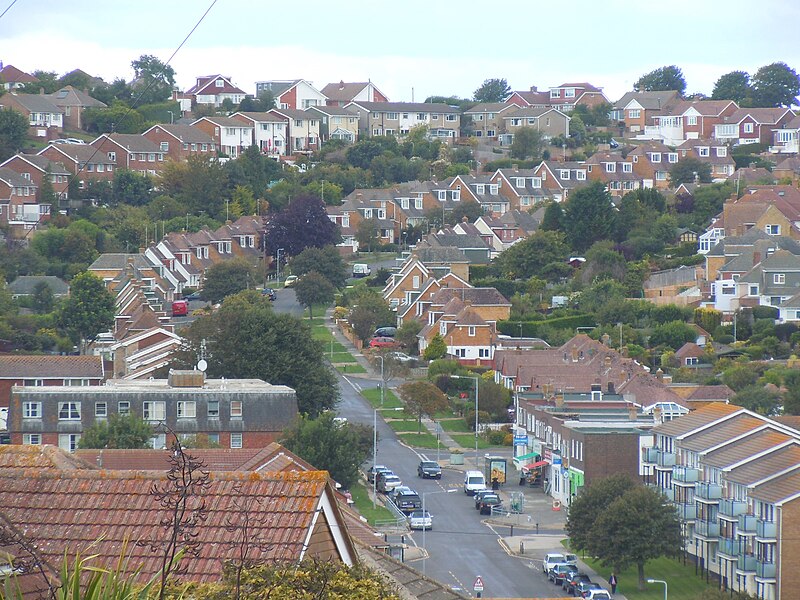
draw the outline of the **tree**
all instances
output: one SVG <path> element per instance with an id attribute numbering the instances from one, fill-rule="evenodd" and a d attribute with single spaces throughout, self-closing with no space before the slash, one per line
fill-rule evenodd
<path id="1" fill-rule="evenodd" d="M 133 89 L 138 99 L 138 104 L 150 104 L 168 100 L 175 85 L 175 72 L 173 68 L 152 55 L 143 55 L 130 63 L 134 70 L 135 78 L 133 85 Z"/>
<path id="2" fill-rule="evenodd" d="M 309 196 L 300 196 L 292 201 L 287 208 L 271 217 L 266 224 L 266 243 L 269 254 L 274 255 L 278 248 L 283 248 L 289 257 L 298 255 L 307 247 L 321 247 L 338 244 L 341 240 L 340 228 L 328 218 L 324 203 L 320 199 Z"/>
<path id="3" fill-rule="evenodd" d="M 511 92 L 511 89 L 506 79 L 502 78 L 491 78 L 485 80 L 481 86 L 475 90 L 473 97 L 476 102 L 484 103 L 482 102 L 495 103 L 504 102 Z"/>
<path id="4" fill-rule="evenodd" d="M 83 125 L 87 132 L 98 134 L 114 132 L 121 133 L 139 134 L 144 131 L 146 123 L 141 113 L 120 101 L 115 101 L 106 108 L 88 108 L 84 111 L 82 119 Z"/>
<path id="5" fill-rule="evenodd" d="M 115 204 L 120 203 L 135 206 L 143 206 L 148 204 L 151 200 L 152 182 L 148 176 L 126 169 L 120 169 L 115 172 L 113 184 L 113 195 Z"/>
<path id="6" fill-rule="evenodd" d="M 335 412 L 327 411 L 314 418 L 304 415 L 299 419 L 295 426 L 286 432 L 286 438 L 281 442 L 289 451 L 294 452 L 318 469 L 328 471 L 331 477 L 346 490 L 357 482 L 359 477 L 359 467 L 371 452 L 372 436 L 371 428 L 348 423 L 337 423 Z"/>
<path id="7" fill-rule="evenodd" d="M 706 183 L 711 183 L 712 179 L 711 172 L 711 165 L 692 156 L 688 156 L 683 158 L 673 165 L 669 170 L 670 182 L 671 187 L 675 188 L 684 183 L 693 183 L 697 182 Z"/>
<path id="8" fill-rule="evenodd" d="M 314 271 L 326 278 L 336 289 L 344 287 L 348 274 L 347 269 L 341 255 L 335 246 L 326 246 L 321 248 L 311 247 L 305 249 L 291 260 L 290 266 L 293 275 L 302 276 L 309 272 Z"/>
<path id="9" fill-rule="evenodd" d="M 224 298 L 255 286 L 257 279 L 254 268 L 244 258 L 236 258 L 214 264 L 206 270 L 203 288 L 204 298 L 214 304 L 221 302 Z"/>
<path id="10" fill-rule="evenodd" d="M 230 190 L 228 172 L 224 166 L 216 159 L 203 155 L 193 155 L 188 158 L 186 162 L 167 161 L 158 179 L 159 187 L 163 193 L 172 197 L 185 206 L 187 211 L 193 214 L 203 213 L 221 220 L 225 218 L 225 199 L 230 197 Z"/>
<path id="11" fill-rule="evenodd" d="M 373 290 L 368 290 L 357 297 L 354 301 L 348 317 L 348 322 L 358 337 L 364 342 L 368 341 L 377 327 L 393 324 L 396 320 L 395 314 L 391 310 L 381 296 Z"/>
<path id="12" fill-rule="evenodd" d="M 546 266 L 552 263 L 565 261 L 569 253 L 569 249 L 565 241 L 565 235 L 558 231 L 547 231 L 539 230 L 524 240 L 515 244 L 503 252 L 493 261 L 498 272 L 503 276 L 510 279 L 526 279 L 532 276 L 540 276 Z"/>
<path id="13" fill-rule="evenodd" d="M 106 288 L 102 280 L 89 272 L 83 272 L 74 277 L 71 283 L 70 295 L 63 304 L 59 317 L 59 323 L 70 335 L 75 340 L 80 342 L 81 353 L 85 353 L 89 345 L 101 332 L 108 331 L 113 325 L 115 310 L 115 297 Z"/>
<path id="14" fill-rule="evenodd" d="M 760 385 L 750 385 L 741 389 L 730 402 L 762 415 L 770 417 L 779 414 L 780 408 L 780 398 L 778 393 Z"/>
<path id="15" fill-rule="evenodd" d="M 25 144 L 29 125 L 27 120 L 23 114 L 10 108 L 4 108 L 0 107 L 0 162 L 4 161 L 19 151 Z"/>
<path id="16" fill-rule="evenodd" d="M 448 349 L 446 343 L 440 334 L 436 333 L 426 347 L 423 353 L 423 358 L 428 361 L 440 359 L 447 355 Z"/>
<path id="17" fill-rule="evenodd" d="M 586 488 L 582 494 L 573 499 L 569 509 L 566 527 L 570 540 L 570 546 L 573 550 L 582 551 L 590 551 L 592 539 L 592 534 L 596 521 L 614 501 L 636 486 L 636 482 L 627 475 L 614 475 L 596 481 Z"/>
<path id="18" fill-rule="evenodd" d="M 748 73 L 744 71 L 733 71 L 723 75 L 716 81 L 713 89 L 711 98 L 715 100 L 732 100 L 741 106 L 752 106 L 753 98 L 753 90 L 750 84 L 750 77 Z"/>
<path id="19" fill-rule="evenodd" d="M 55 301 L 53 291 L 47 283 L 42 281 L 38 283 L 34 286 L 32 297 L 32 307 L 37 313 L 42 314 L 52 312 Z"/>
<path id="20" fill-rule="evenodd" d="M 466 218 L 468 222 L 472 223 L 484 214 L 483 208 L 478 202 L 469 199 L 458 202 L 451 212 L 450 210 L 445 214 L 451 218 L 446 220 L 452 224 L 461 223 Z"/>
<path id="21" fill-rule="evenodd" d="M 395 338 L 398 342 L 412 354 L 417 354 L 418 350 L 418 340 L 417 336 L 422 328 L 422 324 L 418 321 L 414 319 L 403 320 L 405 321 L 397 330 Z"/>
<path id="22" fill-rule="evenodd" d="M 565 228 L 567 239 L 574 250 L 581 251 L 585 250 L 598 240 L 610 238 L 614 229 L 614 211 L 612 201 L 602 182 L 596 181 L 587 186 L 574 191 L 570 196 L 565 208 Z"/>
<path id="23" fill-rule="evenodd" d="M 372 252 L 373 245 L 378 237 L 379 230 L 378 221 L 375 219 L 368 219 L 364 218 L 358 223 L 356 231 L 356 240 L 359 244 L 359 248 L 366 247 L 368 252 Z"/>
<path id="24" fill-rule="evenodd" d="M 147 422 L 133 415 L 126 415 L 112 414 L 107 421 L 98 420 L 91 426 L 84 430 L 79 441 L 79 447 L 83 449 L 104 449 L 108 448 L 123 449 L 141 449 L 150 447 L 149 443 L 154 434 L 152 426 Z"/>
<path id="25" fill-rule="evenodd" d="M 298 318 L 285 314 L 276 314 L 258 292 L 251 290 L 226 298 L 218 311 L 209 316 L 196 319 L 186 332 L 187 348 L 178 358 L 178 364 L 186 366 L 195 364 L 204 339 L 208 357 L 208 377 L 257 378 L 279 385 L 286 385 L 296 390 L 299 411 L 313 416 L 334 407 L 338 399 L 338 388 L 335 378 L 325 360 L 322 346 L 312 338 L 309 327 Z"/>
<path id="26" fill-rule="evenodd" d="M 524 126 L 515 130 L 512 143 L 510 147 L 510 157 L 523 160 L 528 159 L 538 160 L 542 157 L 542 152 L 545 146 L 544 137 L 541 131 L 530 127 Z"/>
<path id="27" fill-rule="evenodd" d="M 779 107 L 784 106 L 789 107 L 798 103 L 797 97 L 800 92 L 800 78 L 796 71 L 783 62 L 777 62 L 762 67 L 752 76 L 752 85 L 755 105 L 761 107 Z"/>
<path id="28" fill-rule="evenodd" d="M 784 377 L 784 386 L 786 389 L 783 400 L 784 413 L 791 415 L 800 415 L 800 372 L 791 369 Z"/>
<path id="29" fill-rule="evenodd" d="M 634 90 L 639 91 L 677 91 L 682 97 L 686 89 L 686 82 L 683 74 L 680 68 L 674 65 L 670 65 L 656 69 L 640 77 L 634 85 Z"/>
<path id="30" fill-rule="evenodd" d="M 309 314 L 309 319 L 313 319 L 313 305 L 328 305 L 333 302 L 336 290 L 334 286 L 327 278 L 316 271 L 311 271 L 306 274 L 297 280 L 294 286 L 297 299 L 302 305 L 308 308 Z"/>
<path id="31" fill-rule="evenodd" d="M 673 321 L 668 323 L 655 327 L 650 337 L 649 342 L 651 347 L 662 345 L 667 346 L 675 350 L 680 349 L 685 343 L 694 341 L 697 337 L 697 333 L 695 329 L 683 321 Z"/>
<path id="32" fill-rule="evenodd" d="M 548 204 L 545 210 L 541 224 L 539 229 L 546 231 L 563 231 L 563 226 L 564 212 L 561 203 L 553 201 Z"/>
<path id="33" fill-rule="evenodd" d="M 405 403 L 407 411 L 417 416 L 418 422 L 418 433 L 421 433 L 421 421 L 423 416 L 432 416 L 441 411 L 446 410 L 449 404 L 447 396 L 437 387 L 433 384 L 427 381 L 417 381 L 417 382 L 402 384 L 398 389 L 401 400 Z"/>

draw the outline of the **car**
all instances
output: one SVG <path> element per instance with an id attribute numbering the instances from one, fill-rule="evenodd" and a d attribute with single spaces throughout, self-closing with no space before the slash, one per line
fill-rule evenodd
<path id="1" fill-rule="evenodd" d="M 575 586 L 575 590 L 574 595 L 585 599 L 591 590 L 600 590 L 604 589 L 598 584 L 590 581 L 588 582 L 580 582 Z"/>
<path id="2" fill-rule="evenodd" d="M 408 514 L 418 509 L 421 509 L 421 500 L 419 495 L 412 490 L 412 491 L 400 493 L 393 496 L 393 501 L 396 507 L 403 513 Z"/>
<path id="3" fill-rule="evenodd" d="M 486 480 L 483 474 L 479 471 L 466 471 L 464 482 L 464 492 L 469 495 L 473 495 L 476 491 L 481 490 L 486 488 Z"/>
<path id="4" fill-rule="evenodd" d="M 410 492 L 414 491 L 408 486 L 402 485 L 395 488 L 386 495 L 392 499 L 399 494 Z"/>
<path id="5" fill-rule="evenodd" d="M 373 335 L 375 337 L 395 337 L 397 331 L 397 327 L 387 326 L 383 326 L 385 327 L 380 327 L 376 329 Z"/>
<path id="6" fill-rule="evenodd" d="M 418 362 L 417 358 L 398 351 L 389 353 L 389 358 L 403 365 L 412 366 Z"/>
<path id="7" fill-rule="evenodd" d="M 563 553 L 547 553 L 543 560 L 543 572 L 546 574 L 556 563 L 565 563 L 565 557 Z"/>
<path id="8" fill-rule="evenodd" d="M 592 588 L 584 598 L 588 600 L 612 600 L 611 594 L 606 590 L 602 588 L 598 589 Z"/>
<path id="9" fill-rule="evenodd" d="M 442 471 L 440 465 L 435 461 L 430 461 L 424 460 L 419 463 L 417 471 L 419 477 L 423 478 L 440 479 L 442 478 Z"/>
<path id="10" fill-rule="evenodd" d="M 285 279 L 284 283 L 284 287 L 286 288 L 293 287 L 296 283 L 298 279 L 298 276 L 294 275 L 290 275 Z"/>
<path id="11" fill-rule="evenodd" d="M 389 468 L 383 465 L 373 465 L 367 472 L 367 478 L 369 483 L 373 483 L 374 480 L 377 473 L 384 471 L 385 472 L 392 472 Z"/>
<path id="12" fill-rule="evenodd" d="M 494 493 L 484 494 L 481 500 L 479 508 L 479 513 L 482 515 L 487 514 L 485 515 L 491 514 L 493 508 L 502 506 L 502 501 L 498 494 Z"/>
<path id="13" fill-rule="evenodd" d="M 402 485 L 402 481 L 397 475 L 391 474 L 383 474 L 383 476 L 379 476 L 377 486 L 377 490 L 385 494 L 389 492 L 394 488 Z"/>
<path id="14" fill-rule="evenodd" d="M 609 145 L 611 149 L 614 149 L 619 148 L 619 142 L 613 138 L 610 138 L 609 141 Z"/>
<path id="15" fill-rule="evenodd" d="M 274 289 L 270 288 L 265 288 L 261 290 L 262 296 L 266 296 L 271 301 L 275 301 L 276 299 L 276 294 Z"/>
<path id="16" fill-rule="evenodd" d="M 397 345 L 396 341 L 392 338 L 388 337 L 375 337 L 370 340 L 369 345 L 370 348 L 392 348 Z"/>
<path id="17" fill-rule="evenodd" d="M 431 530 L 433 518 L 429 511 L 415 510 L 408 517 L 409 528 L 413 530 L 422 529 Z"/>
<path id="18" fill-rule="evenodd" d="M 478 510 L 480 509 L 480 504 L 481 500 L 484 495 L 489 494 L 496 493 L 492 489 L 488 488 L 484 488 L 475 492 L 473 497 L 474 501 L 475 509 Z"/>
<path id="19" fill-rule="evenodd" d="M 371 269 L 369 265 L 364 263 L 356 263 L 353 265 L 352 274 L 353 278 L 361 278 L 369 276 L 371 273 Z"/>
<path id="20" fill-rule="evenodd" d="M 577 555 L 569 553 L 565 553 L 564 556 L 564 562 L 570 565 L 577 566 L 578 560 L 578 559 Z"/>
<path id="21" fill-rule="evenodd" d="M 572 576 L 572 574 L 577 572 L 577 568 L 573 565 L 570 565 L 566 563 L 557 563 L 548 573 L 548 577 L 554 584 L 562 586 L 565 579 Z"/>
<path id="22" fill-rule="evenodd" d="M 582 582 L 591 582 L 590 578 L 587 574 L 576 571 L 571 577 L 565 578 L 562 584 L 562 589 L 571 595 L 575 595 L 578 584 Z"/>
<path id="23" fill-rule="evenodd" d="M 184 299 L 189 301 L 204 300 L 204 298 L 202 292 L 203 291 L 197 290 L 185 296 Z"/>

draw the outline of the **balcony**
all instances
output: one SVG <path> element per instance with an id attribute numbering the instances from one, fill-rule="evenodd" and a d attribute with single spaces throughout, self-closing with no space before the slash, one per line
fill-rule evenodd
<path id="1" fill-rule="evenodd" d="M 697 469 L 680 466 L 674 466 L 672 476 L 673 483 L 677 482 L 682 483 L 696 483 L 700 477 L 700 471 Z"/>
<path id="2" fill-rule="evenodd" d="M 658 459 L 659 450 L 656 448 L 642 448 L 642 459 L 643 463 L 648 463 L 653 464 L 657 463 Z"/>
<path id="3" fill-rule="evenodd" d="M 756 560 L 755 556 L 751 555 L 739 555 L 737 562 L 737 571 L 748 572 L 756 572 Z"/>
<path id="4" fill-rule="evenodd" d="M 725 498 L 720 500 L 718 511 L 720 518 L 730 517 L 733 520 L 740 516 L 745 514 L 747 510 L 747 506 L 746 502 L 733 500 Z"/>
<path id="5" fill-rule="evenodd" d="M 752 535 L 756 532 L 756 524 L 757 518 L 753 515 L 747 514 L 739 515 L 737 529 L 738 533 L 743 535 L 748 533 Z"/>
<path id="6" fill-rule="evenodd" d="M 718 547 L 717 552 L 731 557 L 738 557 L 739 553 L 739 544 L 737 540 L 733 539 L 720 537 L 718 541 Z"/>
<path id="7" fill-rule="evenodd" d="M 656 458 L 656 463 L 658 467 L 667 468 L 672 468 L 675 464 L 675 454 L 658 450 Z"/>
<path id="8" fill-rule="evenodd" d="M 720 533 L 720 528 L 718 523 L 709 521 L 697 520 L 695 523 L 695 535 L 705 538 L 718 538 Z"/>
<path id="9" fill-rule="evenodd" d="M 675 504 L 679 518 L 684 521 L 694 521 L 697 516 L 697 508 L 695 503 L 683 504 L 679 503 Z"/>
<path id="10" fill-rule="evenodd" d="M 721 499 L 722 495 L 722 488 L 720 485 L 703 482 L 699 482 L 695 487 L 695 498 L 702 501 L 717 501 Z"/>
<path id="11" fill-rule="evenodd" d="M 766 521 L 758 519 L 756 523 L 756 537 L 762 539 L 776 539 L 776 524 L 773 522 Z"/>
<path id="12" fill-rule="evenodd" d="M 756 577 L 763 579 L 774 579 L 776 575 L 776 566 L 774 562 L 766 562 L 758 560 L 757 559 L 755 567 Z"/>
<path id="13" fill-rule="evenodd" d="M 660 490 L 665 497 L 669 502 L 674 502 L 674 490 L 670 488 L 671 489 L 664 489 Z"/>

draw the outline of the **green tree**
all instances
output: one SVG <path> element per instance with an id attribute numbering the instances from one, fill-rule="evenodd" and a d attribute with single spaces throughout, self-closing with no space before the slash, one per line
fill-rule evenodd
<path id="1" fill-rule="evenodd" d="M 592 245 L 595 241 L 610 238 L 614 230 L 614 220 L 615 216 L 612 201 L 602 182 L 596 181 L 583 188 L 573 191 L 566 204 L 565 211 L 565 227 L 567 239 L 574 250 L 584 251 Z"/>
<path id="2" fill-rule="evenodd" d="M 798 103 L 797 97 L 800 92 L 800 78 L 796 71 L 783 62 L 776 62 L 760 68 L 752 77 L 752 85 L 755 105 L 761 107 L 779 107 L 784 106 L 789 107 Z"/>
<path id="3" fill-rule="evenodd" d="M 53 176 L 49 167 L 42 178 L 42 182 L 38 191 L 38 198 L 40 203 L 49 204 L 55 209 L 55 205 L 58 199 L 53 186 Z"/>
<path id="4" fill-rule="evenodd" d="M 236 258 L 214 264 L 206 270 L 203 286 L 203 293 L 205 298 L 212 303 L 216 304 L 228 296 L 235 294 L 247 289 L 255 288 L 257 277 L 252 266 L 244 258 Z"/>
<path id="5" fill-rule="evenodd" d="M 353 166 L 368 169 L 374 159 L 381 155 L 387 149 L 384 143 L 381 143 L 376 136 L 368 139 L 362 140 L 351 146 L 347 149 L 346 154 L 347 161 Z"/>
<path id="6" fill-rule="evenodd" d="M 634 85 L 634 90 L 639 91 L 677 91 L 682 97 L 686 89 L 686 82 L 681 69 L 674 65 L 670 65 L 656 69 L 640 77 Z"/>
<path id="7" fill-rule="evenodd" d="M 784 386 L 786 389 L 783 400 L 784 413 L 791 415 L 800 415 L 800 371 L 795 370 L 791 370 L 784 376 Z"/>
<path id="8" fill-rule="evenodd" d="M 737 393 L 746 388 L 755 384 L 759 375 L 757 370 L 752 365 L 736 364 L 724 370 L 722 376 L 722 382 Z"/>
<path id="9" fill-rule="evenodd" d="M 336 416 L 333 411 L 326 411 L 316 417 L 302 415 L 295 425 L 286 432 L 286 436 L 282 443 L 288 450 L 295 453 L 318 469 L 328 471 L 331 477 L 345 489 L 350 489 L 359 479 L 359 468 L 371 451 L 372 434 L 371 428 L 346 422 L 341 424 L 334 420 Z"/>
<path id="10" fill-rule="evenodd" d="M 368 252 L 372 252 L 374 246 L 378 237 L 379 230 L 378 221 L 375 219 L 368 219 L 364 218 L 358 223 L 355 236 L 360 248 L 366 247 Z"/>
<path id="11" fill-rule="evenodd" d="M 588 486 L 582 493 L 573 499 L 569 509 L 566 527 L 570 540 L 570 546 L 573 550 L 582 551 L 590 551 L 592 544 L 592 532 L 596 522 L 612 503 L 636 486 L 636 482 L 629 476 L 620 474 L 600 479 Z"/>
<path id="12" fill-rule="evenodd" d="M 25 144 L 29 125 L 27 120 L 23 114 L 12 109 L 0 107 L 0 162 L 4 161 L 19 151 Z"/>
<path id="13" fill-rule="evenodd" d="M 34 286 L 32 297 L 32 306 L 35 311 L 40 314 L 48 313 L 52 311 L 55 303 L 54 295 L 50 287 L 47 283 L 42 281 L 38 283 Z"/>
<path id="14" fill-rule="evenodd" d="M 404 320 L 402 325 L 397 330 L 395 338 L 400 344 L 412 354 L 417 354 L 418 350 L 418 340 L 417 336 L 422 328 L 422 324 L 418 321 L 414 319 Z"/>
<path id="15" fill-rule="evenodd" d="M 541 131 L 530 127 L 520 127 L 513 133 L 513 140 L 510 149 L 510 157 L 523 160 L 528 159 L 539 160 L 545 147 L 544 137 Z"/>
<path id="16" fill-rule="evenodd" d="M 553 201 L 548 204 L 545 210 L 541 224 L 539 229 L 546 231 L 563 231 L 564 212 L 561 203 Z"/>
<path id="17" fill-rule="evenodd" d="M 495 268 L 501 275 L 509 279 L 526 279 L 532 276 L 541 276 L 546 266 L 555 262 L 564 262 L 569 254 L 569 248 L 565 242 L 565 235 L 558 231 L 549 231 L 539 230 L 527 238 L 504 251 L 494 259 Z"/>
<path id="18" fill-rule="evenodd" d="M 302 276 L 309 272 L 314 271 L 326 278 L 336 289 L 344 287 L 348 275 L 347 268 L 336 246 L 326 246 L 321 248 L 313 247 L 307 248 L 292 259 L 289 264 L 292 274 Z"/>
<path id="19" fill-rule="evenodd" d="M 152 426 L 147 422 L 134 415 L 127 415 L 111 414 L 108 421 L 99 420 L 84 430 L 79 441 L 79 448 L 84 449 L 104 449 L 108 448 L 123 449 L 141 449 L 150 447 L 149 443 L 154 434 Z"/>
<path id="20" fill-rule="evenodd" d="M 28 94 L 39 94 L 42 89 L 45 94 L 51 94 L 57 91 L 61 87 L 57 73 L 53 71 L 46 71 L 37 69 L 31 73 L 38 81 L 29 82 L 24 84 L 20 90 L 20 92 Z"/>
<path id="21" fill-rule="evenodd" d="M 440 334 L 436 333 L 426 347 L 423 353 L 423 358 L 427 361 L 441 359 L 447 355 L 447 344 Z"/>
<path id="22" fill-rule="evenodd" d="M 80 342 L 81 353 L 85 353 L 90 343 L 102 332 L 110 330 L 113 324 L 115 309 L 115 298 L 106 288 L 102 280 L 89 272 L 83 272 L 74 277 L 71 283 L 70 295 L 64 302 L 58 319 L 61 326 L 75 340 Z"/>
<path id="23" fill-rule="evenodd" d="M 225 199 L 230 197 L 228 173 L 223 165 L 211 157 L 200 155 L 192 155 L 186 162 L 170 161 L 166 162 L 158 179 L 159 187 L 163 193 L 175 199 L 186 207 L 186 210 L 192 214 L 204 213 L 214 218 L 225 219 Z"/>
<path id="24" fill-rule="evenodd" d="M 405 403 L 407 412 L 417 416 L 418 422 L 418 433 L 421 432 L 421 421 L 423 416 L 432 416 L 441 411 L 446 410 L 449 404 L 447 396 L 437 387 L 433 384 L 427 381 L 418 381 L 410 383 L 405 383 L 398 388 L 400 399 Z"/>
<path id="25" fill-rule="evenodd" d="M 298 279 L 294 286 L 297 299 L 300 304 L 308 308 L 309 314 L 309 319 L 313 319 L 313 305 L 328 305 L 333 302 L 336 290 L 333 284 L 324 276 L 316 271 L 312 270 Z"/>
<path id="26" fill-rule="evenodd" d="M 106 108 L 87 108 L 83 113 L 82 121 L 85 130 L 91 133 L 98 134 L 114 132 L 136 134 L 142 133 L 146 127 L 146 123 L 142 114 L 120 101 L 114 101 Z"/>
<path id="27" fill-rule="evenodd" d="M 119 203 L 134 206 L 143 206 L 149 203 L 151 199 L 152 185 L 151 179 L 146 175 L 126 169 L 121 169 L 116 171 L 113 182 L 113 195 L 115 204 Z"/>
<path id="28" fill-rule="evenodd" d="M 662 345 L 668 346 L 674 350 L 681 348 L 685 343 L 694 341 L 697 336 L 696 330 L 686 323 L 682 321 L 673 321 L 671 322 L 656 326 L 651 334 L 649 341 L 651 347 Z"/>
<path id="29" fill-rule="evenodd" d="M 143 55 L 131 62 L 135 76 L 133 90 L 139 100 L 138 104 L 149 104 L 166 101 L 170 97 L 172 90 L 175 86 L 175 72 L 173 68 L 152 55 Z"/>
<path id="30" fill-rule="evenodd" d="M 696 183 L 694 182 L 709 183 L 712 181 L 711 170 L 711 165 L 691 156 L 688 156 L 681 159 L 670 168 L 669 173 L 671 187 L 675 188 L 684 183 Z"/>
<path id="31" fill-rule="evenodd" d="M 186 332 L 187 349 L 179 358 L 178 365 L 189 366 L 196 362 L 203 340 L 207 340 L 208 377 L 245 378 L 260 378 L 273 384 L 286 385 L 296 390 L 299 410 L 313 416 L 334 407 L 338 399 L 338 388 L 335 377 L 326 363 L 322 346 L 312 338 L 309 326 L 291 315 L 276 314 L 258 292 L 251 290 L 226 298 L 218 311 L 209 316 L 196 319 Z"/>
<path id="32" fill-rule="evenodd" d="M 753 92 L 750 82 L 750 77 L 748 73 L 744 71 L 733 71 L 723 75 L 716 81 L 713 89 L 711 98 L 715 100 L 732 100 L 741 106 L 752 106 L 753 98 Z"/>
<path id="33" fill-rule="evenodd" d="M 357 297 L 354 301 L 348 317 L 348 322 L 358 337 L 364 342 L 368 341 L 377 327 L 392 325 L 396 320 L 395 315 L 380 295 L 372 290 L 368 290 Z"/>
<path id="34" fill-rule="evenodd" d="M 712 333 L 721 325 L 723 313 L 722 312 L 711 308 L 696 308 L 693 314 L 694 322 L 708 332 Z"/>
<path id="35" fill-rule="evenodd" d="M 481 204 L 472 200 L 465 200 L 458 202 L 452 211 L 446 212 L 447 222 L 454 224 L 460 223 L 466 218 L 468 222 L 473 223 L 481 216 L 484 214 Z"/>
<path id="36" fill-rule="evenodd" d="M 484 80 L 480 87 L 475 90 L 473 97 L 475 101 L 480 103 L 487 102 L 491 103 L 504 102 L 511 93 L 511 89 L 506 79 L 502 78 L 491 78 Z"/>
<path id="37" fill-rule="evenodd" d="M 321 247 L 338 244 L 341 240 L 340 228 L 328 218 L 324 203 L 319 199 L 312 196 L 301 196 L 294 199 L 287 208 L 276 214 L 269 220 L 266 226 L 266 243 L 268 252 L 272 255 L 276 254 L 278 248 L 283 248 L 289 257 L 296 256 L 306 248 L 311 247 Z"/>
<path id="38" fill-rule="evenodd" d="M 740 406 L 762 415 L 770 417 L 779 414 L 780 406 L 780 397 L 778 393 L 760 385 L 749 385 L 739 390 L 731 402 L 736 405 Z"/>

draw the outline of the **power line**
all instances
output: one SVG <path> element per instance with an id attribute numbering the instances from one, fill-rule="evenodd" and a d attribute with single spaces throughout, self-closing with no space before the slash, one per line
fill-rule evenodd
<path id="1" fill-rule="evenodd" d="M 12 1 L 6 9 L 1 13 L 0 14 L 0 19 L 15 5 L 18 0 L 12 0 Z"/>

